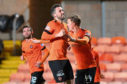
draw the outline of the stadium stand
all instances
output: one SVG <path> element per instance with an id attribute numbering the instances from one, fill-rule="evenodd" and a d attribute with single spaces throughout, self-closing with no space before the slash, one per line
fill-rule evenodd
<path id="1" fill-rule="evenodd" d="M 118 36 L 116 37 L 112 37 L 111 39 L 111 43 L 114 44 L 124 44 L 122 45 L 126 44 L 126 38 L 122 36 Z"/>
<path id="2" fill-rule="evenodd" d="M 127 84 L 127 53 L 124 49 L 126 49 L 127 46 L 125 42 L 116 43 L 112 42 L 112 38 L 108 38 L 106 37 L 104 38 L 100 38 L 96 39 L 94 46 L 99 53 L 100 65 L 101 71 L 104 76 L 104 79 L 101 79 L 101 84 Z M 25 64 L 19 63 L 21 65 L 17 65 L 15 68 L 17 67 L 18 68 L 14 70 L 16 71 L 11 71 L 16 73 L 13 73 L 7 74 L 8 76 L 8 77 L 10 76 L 11 77 L 7 79 L 5 80 L 9 82 L 3 83 L 4 84 L 29 84 L 30 77 L 29 70 L 28 64 L 24 63 Z M 45 68 L 45 70 L 44 74 L 43 74 L 47 84 L 56 84 L 53 78 L 53 76 L 50 69 L 47 60 L 44 64 Z M 68 51 L 67 55 L 71 62 L 72 68 L 73 66 L 73 70 L 75 73 L 76 68 L 75 63 L 75 59 L 72 52 L 70 51 L 72 50 Z M 18 56 L 17 58 L 13 58 L 17 60 L 15 60 L 15 62 L 20 61 L 16 59 L 20 59 L 19 58 Z M 4 65 L 7 61 L 5 61 L 7 60 L 3 61 Z M 101 42 L 98 42 L 102 40 L 105 40 Z M 0 70 L 0 72 L 5 72 L 1 70 Z M 7 71 L 6 71 L 6 73 L 10 73 Z M 49 45 L 47 45 L 48 47 L 49 49 Z M 7 48 L 9 47 L 4 46 Z M 15 66 L 14 64 L 13 68 Z M 13 63 L 14 63 L 14 62 L 10 62 Z"/>
<path id="3" fill-rule="evenodd" d="M 110 45 L 111 43 L 111 38 L 107 37 L 103 37 L 105 38 L 98 38 L 97 42 L 100 46 L 101 44 L 104 45 Z"/>
<path id="4" fill-rule="evenodd" d="M 13 50 L 14 46 L 13 47 L 13 42 L 10 40 L 4 40 L 3 42 L 4 48 L 2 52 L 4 56 L 4 60 L 1 61 L 0 68 L 0 84 L 2 84 L 7 81 L 9 81 L 9 78 L 12 73 L 16 73 L 17 71 L 17 69 L 19 65 L 20 64 L 24 62 L 20 60 L 19 56 L 12 56 L 13 52 L 12 54 Z M 20 45 L 21 47 L 21 41 L 16 41 L 16 46 L 19 46 L 15 48 L 17 49 L 18 52 Z"/>

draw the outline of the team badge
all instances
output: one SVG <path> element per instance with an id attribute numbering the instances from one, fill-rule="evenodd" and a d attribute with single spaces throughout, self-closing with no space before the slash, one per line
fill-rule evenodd
<path id="1" fill-rule="evenodd" d="M 57 76 L 64 76 L 65 75 L 63 71 L 64 70 L 61 70 L 57 72 Z"/>
<path id="2" fill-rule="evenodd" d="M 58 77 L 58 80 L 61 81 L 62 81 L 62 77 Z"/>
<path id="3" fill-rule="evenodd" d="M 41 43 L 41 46 L 43 46 L 45 45 Z"/>
<path id="4" fill-rule="evenodd" d="M 65 75 L 63 71 L 64 70 L 61 70 L 57 72 L 57 76 L 59 81 L 62 81 L 62 76 L 64 76 Z"/>

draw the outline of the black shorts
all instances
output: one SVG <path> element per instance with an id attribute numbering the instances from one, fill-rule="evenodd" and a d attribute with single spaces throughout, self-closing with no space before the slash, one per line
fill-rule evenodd
<path id="1" fill-rule="evenodd" d="M 76 72 L 75 79 L 75 84 L 94 84 L 94 79 L 96 71 L 96 67 L 92 68 L 90 68 L 81 70 L 77 70 Z"/>
<path id="2" fill-rule="evenodd" d="M 100 82 L 96 82 L 93 84 L 100 84 Z"/>
<path id="3" fill-rule="evenodd" d="M 69 60 L 57 60 L 53 61 L 49 61 L 49 65 L 53 74 L 54 78 L 55 79 L 57 83 L 67 81 L 65 80 L 70 80 L 74 78 L 73 73 L 73 71 Z"/>
<path id="4" fill-rule="evenodd" d="M 35 72 L 31 74 L 31 79 L 30 84 L 40 84 L 44 82 L 45 82 L 44 78 L 42 77 L 43 71 L 39 72 Z"/>

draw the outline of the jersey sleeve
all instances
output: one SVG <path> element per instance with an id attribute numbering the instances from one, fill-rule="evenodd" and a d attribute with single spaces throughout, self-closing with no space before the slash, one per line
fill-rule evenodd
<path id="1" fill-rule="evenodd" d="M 91 32 L 88 30 L 87 30 L 84 35 L 84 37 L 87 36 L 90 40 L 91 38 Z"/>
<path id="2" fill-rule="evenodd" d="M 25 60 L 26 60 L 26 56 L 27 56 L 23 47 L 23 42 L 22 44 L 22 55 Z"/>
<path id="3" fill-rule="evenodd" d="M 45 28 L 41 37 L 42 40 L 51 40 L 55 38 L 54 32 L 55 30 L 53 27 L 53 23 L 51 22 L 49 22 Z"/>
<path id="4" fill-rule="evenodd" d="M 39 61 L 42 63 L 46 60 L 49 54 L 49 52 L 45 45 L 44 44 L 40 44 L 42 53 L 42 57 Z"/>

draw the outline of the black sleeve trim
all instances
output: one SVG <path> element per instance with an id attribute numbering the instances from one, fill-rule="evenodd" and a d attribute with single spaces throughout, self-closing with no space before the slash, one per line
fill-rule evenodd
<path id="1" fill-rule="evenodd" d="M 46 49 L 45 45 L 41 50 L 42 50 Z"/>
<path id="2" fill-rule="evenodd" d="M 53 34 L 47 30 L 44 30 L 44 32 L 48 33 L 49 34 Z"/>

